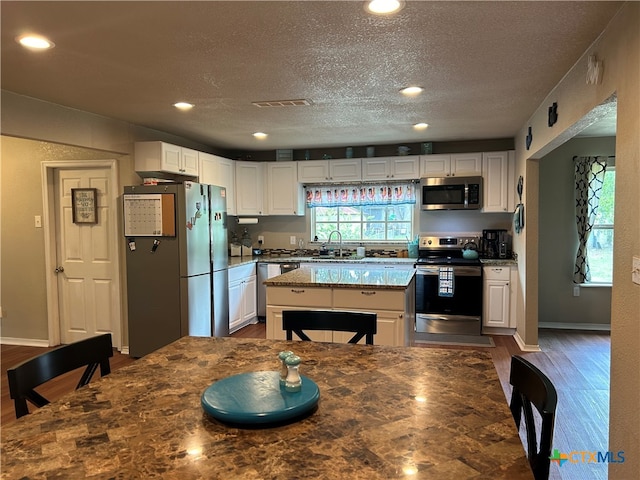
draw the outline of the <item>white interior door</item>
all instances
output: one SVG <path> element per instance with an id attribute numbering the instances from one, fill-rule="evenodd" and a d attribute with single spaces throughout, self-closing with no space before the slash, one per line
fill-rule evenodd
<path id="1" fill-rule="evenodd" d="M 56 266 L 61 343 L 66 344 L 103 333 L 113 333 L 114 329 L 113 323 L 119 316 L 117 302 L 118 296 L 117 287 L 114 283 L 117 274 L 115 267 L 116 248 L 111 239 L 110 230 L 116 227 L 111 224 L 111 204 L 109 200 L 112 194 L 111 173 L 108 168 L 80 168 L 76 169 L 56 169 L 54 174 L 55 202 Z M 97 204 L 97 223 L 74 223 L 72 205 L 72 188 L 95 188 L 97 192 L 95 200 Z"/>

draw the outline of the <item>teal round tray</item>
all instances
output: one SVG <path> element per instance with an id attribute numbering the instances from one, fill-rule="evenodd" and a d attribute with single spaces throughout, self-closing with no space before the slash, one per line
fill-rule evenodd
<path id="1" fill-rule="evenodd" d="M 278 371 L 258 371 L 231 376 L 215 382 L 204 391 L 201 398 L 201 405 L 205 412 L 214 418 L 222 422 L 242 426 L 268 426 L 273 424 L 286 423 L 301 419 L 313 412 L 319 401 L 319 390 L 317 384 L 309 378 L 302 376 L 302 387 L 300 392 L 288 392 L 280 384 Z"/>

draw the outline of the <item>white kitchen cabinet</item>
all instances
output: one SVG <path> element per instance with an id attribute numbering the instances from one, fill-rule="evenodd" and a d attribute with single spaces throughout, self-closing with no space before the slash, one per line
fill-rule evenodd
<path id="1" fill-rule="evenodd" d="M 282 327 L 282 311 L 287 309 L 292 310 L 296 309 L 311 310 L 331 310 L 331 303 L 332 293 L 330 288 L 307 288 L 285 287 L 267 287 L 266 337 L 266 338 L 283 340 L 286 339 L 286 334 Z M 310 338 L 314 341 L 320 341 L 331 342 L 333 337 L 331 331 L 314 331 L 308 333 Z"/>
<path id="2" fill-rule="evenodd" d="M 305 205 L 303 187 L 298 181 L 297 162 L 267 162 L 267 205 L 266 214 L 271 215 L 294 215 L 303 216 L 305 213 Z"/>
<path id="3" fill-rule="evenodd" d="M 451 176 L 480 176 L 482 171 L 482 153 L 466 153 L 462 154 L 451 154 Z"/>
<path id="4" fill-rule="evenodd" d="M 407 305 L 415 296 L 415 290 L 413 286 L 406 290 L 400 290 L 336 288 L 267 287 L 267 319 L 266 338 L 285 339 L 285 334 L 282 330 L 282 311 L 288 309 L 319 310 L 335 310 L 377 313 L 377 332 L 374 338 L 375 345 L 407 346 L 410 341 L 408 324 L 413 329 L 412 318 L 408 320 L 408 313 L 415 310 L 414 304 Z M 329 342 L 346 343 L 354 333 L 333 331 L 312 331 L 308 333 L 312 340 Z M 345 268 L 341 274 L 348 274 L 349 269 Z M 352 273 L 358 274 L 363 272 L 351 269 Z M 364 338 L 360 343 L 366 343 Z"/>
<path id="5" fill-rule="evenodd" d="M 514 165 L 513 152 L 503 151 L 501 152 L 487 152 L 483 153 L 482 171 L 483 183 L 483 212 L 512 212 L 516 206 L 513 203 L 514 195 L 510 195 L 510 192 L 513 187 Z"/>
<path id="6" fill-rule="evenodd" d="M 136 142 L 134 152 L 134 162 L 136 172 L 151 174 L 155 172 L 162 173 L 168 173 L 196 177 L 198 176 L 198 151 L 158 141 L 150 142 Z"/>
<path id="7" fill-rule="evenodd" d="M 420 177 L 437 177 L 460 176 L 480 176 L 482 172 L 482 153 L 467 153 L 463 154 L 450 154 L 424 155 L 420 156 Z"/>
<path id="8" fill-rule="evenodd" d="M 365 310 L 355 310 L 359 312 L 374 313 L 377 315 L 376 326 L 378 331 L 374 336 L 374 345 L 400 346 L 404 344 L 404 311 L 377 310 L 367 309 Z M 336 343 L 347 343 L 353 336 L 354 332 L 346 332 L 334 331 L 332 341 Z M 366 344 L 366 337 L 364 337 L 357 343 L 362 344 Z"/>
<path id="9" fill-rule="evenodd" d="M 399 156 L 397 157 L 384 157 L 366 158 L 362 159 L 362 179 L 366 181 L 385 180 L 410 180 L 420 178 L 420 156 Z"/>
<path id="10" fill-rule="evenodd" d="M 264 162 L 235 161 L 236 187 L 236 215 L 262 215 L 265 213 L 264 204 L 265 164 Z"/>
<path id="11" fill-rule="evenodd" d="M 483 308 L 483 327 L 508 328 L 515 328 L 515 285 L 517 281 L 517 268 L 506 266 L 489 266 L 483 268 L 484 283 Z"/>
<path id="12" fill-rule="evenodd" d="M 230 159 L 202 152 L 198 152 L 199 170 L 199 183 L 222 186 L 226 188 L 227 210 L 227 214 L 232 215 L 236 215 L 235 187 L 235 161 Z"/>
<path id="13" fill-rule="evenodd" d="M 257 311 L 256 268 L 255 264 L 249 264 L 229 268 L 228 272 L 229 278 L 229 331 L 232 333 L 249 324 L 255 321 L 257 317 Z"/>
<path id="14" fill-rule="evenodd" d="M 298 161 L 298 182 L 302 184 L 312 183 L 335 182 L 362 181 L 362 167 L 361 158 L 355 159 L 319 160 Z"/>
<path id="15" fill-rule="evenodd" d="M 337 310 L 368 312 L 377 314 L 377 332 L 374 336 L 374 344 L 379 345 L 388 345 L 393 346 L 404 345 L 404 321 L 406 296 L 404 290 L 359 289 L 341 289 L 335 288 L 333 299 L 333 308 Z M 334 342 L 346 343 L 354 335 L 347 332 L 334 332 Z M 360 343 L 365 343 L 364 337 Z"/>

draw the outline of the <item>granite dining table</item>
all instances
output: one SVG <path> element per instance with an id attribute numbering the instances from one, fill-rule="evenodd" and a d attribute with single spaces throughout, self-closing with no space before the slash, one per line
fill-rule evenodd
<path id="1" fill-rule="evenodd" d="M 482 351 L 340 344 L 253 339 L 184 337 L 2 428 L 1 447 L 1 474 L 3 479 L 151 479 L 394 479 L 533 479 L 528 462 L 490 355 Z M 320 394 L 317 408 L 302 418 L 273 426 L 250 427 L 225 424 L 209 416 L 200 405 L 203 392 L 216 382 L 238 374 L 279 370 L 278 352 L 291 349 L 301 358 L 300 373 L 317 384 Z"/>

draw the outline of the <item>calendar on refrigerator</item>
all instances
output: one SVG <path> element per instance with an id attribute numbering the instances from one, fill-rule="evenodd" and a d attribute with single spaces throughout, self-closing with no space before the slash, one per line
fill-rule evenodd
<path id="1" fill-rule="evenodd" d="M 175 199 L 173 194 L 126 194 L 123 196 L 124 204 L 124 235 L 128 237 L 143 236 L 176 236 L 175 221 Z"/>

